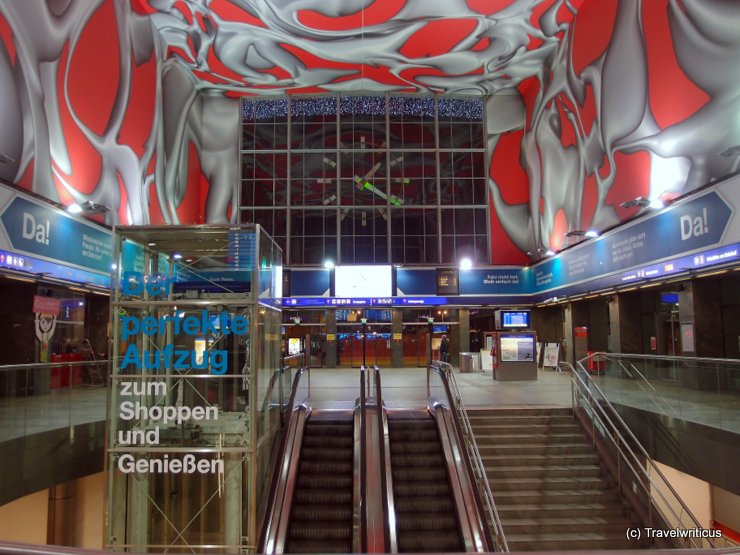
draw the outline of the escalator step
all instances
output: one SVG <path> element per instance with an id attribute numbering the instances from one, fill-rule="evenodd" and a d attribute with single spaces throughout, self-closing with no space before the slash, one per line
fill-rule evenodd
<path id="1" fill-rule="evenodd" d="M 414 454 L 418 455 L 439 454 L 441 457 L 441 451 L 438 441 L 437 443 L 431 442 L 405 442 L 401 443 L 391 443 L 391 454 L 395 455 Z"/>
<path id="2" fill-rule="evenodd" d="M 430 429 L 417 429 L 397 430 L 393 430 L 393 434 L 390 438 L 391 444 L 395 442 L 406 442 L 429 441 L 438 442 L 438 436 L 436 428 Z"/>
<path id="3" fill-rule="evenodd" d="M 297 485 L 298 489 L 330 489 L 334 488 L 339 489 L 351 489 L 353 482 L 353 475 L 325 474 L 305 474 L 298 476 Z"/>
<path id="4" fill-rule="evenodd" d="M 409 497 L 397 497 L 394 500 L 397 512 L 400 513 L 412 513 L 425 514 L 452 511 L 454 507 L 453 506 L 452 500 L 449 496 L 445 498 L 421 496 Z"/>
<path id="5" fill-rule="evenodd" d="M 393 468 L 410 468 L 415 469 L 419 468 L 440 467 L 444 470 L 444 459 L 441 453 L 431 453 L 422 455 L 414 454 L 397 454 L 392 457 L 392 462 Z"/>
<path id="6" fill-rule="evenodd" d="M 321 554 L 332 553 L 350 553 L 352 550 L 351 545 L 348 546 L 346 541 L 342 540 L 329 541 L 327 540 L 304 540 L 300 541 L 288 541 L 285 553 L 302 554 L 317 553 Z"/>
<path id="7" fill-rule="evenodd" d="M 447 475 L 445 469 L 442 467 L 430 467 L 426 468 L 410 467 L 405 468 L 393 468 L 392 470 L 393 484 L 414 480 L 412 481 L 429 482 L 442 480 L 447 481 Z"/>
<path id="8" fill-rule="evenodd" d="M 294 522 L 291 527 L 289 535 L 290 539 L 311 540 L 351 540 L 352 536 L 352 531 L 351 527 L 341 526 L 337 526 L 333 523 L 314 523 Z"/>
<path id="9" fill-rule="evenodd" d="M 352 491 L 346 491 L 303 489 L 297 489 L 295 493 L 295 502 L 301 504 L 350 504 L 352 500 Z"/>
<path id="10" fill-rule="evenodd" d="M 352 516 L 352 509 L 348 507 L 343 507 L 329 504 L 329 505 L 312 504 L 310 505 L 298 505 L 294 507 L 292 517 L 297 521 L 307 521 L 307 520 L 328 522 L 331 521 L 342 521 L 351 522 Z"/>
<path id="11" fill-rule="evenodd" d="M 306 461 L 301 461 L 299 474 L 347 474 L 351 475 L 353 471 L 353 466 L 352 462 L 343 462 L 320 460 L 304 460 Z"/>
<path id="12" fill-rule="evenodd" d="M 450 489 L 446 481 L 430 482 L 415 481 L 408 483 L 400 483 L 395 485 L 394 494 L 396 498 L 415 497 L 422 491 L 427 496 L 445 496 L 449 497 L 451 493 Z"/>
<path id="13" fill-rule="evenodd" d="M 448 530 L 453 531 L 456 535 L 458 528 L 458 524 L 455 516 L 451 513 L 441 513 L 431 518 L 414 516 L 413 514 L 403 515 L 397 515 L 397 529 L 401 531 L 415 531 L 438 530 Z"/>
<path id="14" fill-rule="evenodd" d="M 301 451 L 301 458 L 306 461 L 315 461 L 319 460 L 336 461 L 352 461 L 353 457 L 353 448 L 336 448 L 328 449 L 321 447 L 303 447 Z"/>
<path id="15" fill-rule="evenodd" d="M 425 532 L 424 534 L 405 534 L 398 538 L 399 551 L 406 552 L 419 552 L 438 553 L 460 551 L 464 551 L 457 534 Z"/>
<path id="16" fill-rule="evenodd" d="M 312 435 L 306 435 L 303 439 L 303 445 L 307 447 L 321 447 L 334 449 L 335 448 L 347 448 L 352 449 L 354 438 L 351 436 Z"/>

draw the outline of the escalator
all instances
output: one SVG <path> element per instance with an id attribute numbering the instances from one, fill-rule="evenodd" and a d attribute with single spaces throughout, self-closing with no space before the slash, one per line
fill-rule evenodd
<path id="1" fill-rule="evenodd" d="M 398 547 L 398 552 L 466 552 L 449 479 L 445 457 L 441 444 L 437 424 L 432 416 L 425 412 L 410 412 L 389 413 L 389 436 L 391 467 Z"/>
<path id="2" fill-rule="evenodd" d="M 352 413 L 322 412 L 314 411 L 306 422 L 300 454 L 299 472 L 297 476 L 284 553 L 353 553 L 353 457 L 354 427 Z"/>
<path id="3" fill-rule="evenodd" d="M 396 410 L 388 413 L 383 404 L 379 368 L 369 371 L 360 370 L 360 395 L 355 411 L 321 411 L 311 408 L 309 387 L 298 393 L 301 376 L 295 379 L 285 431 L 258 551 L 267 555 L 301 553 L 486 552 L 491 544 L 455 417 L 448 407 L 431 398 L 427 410 Z"/>

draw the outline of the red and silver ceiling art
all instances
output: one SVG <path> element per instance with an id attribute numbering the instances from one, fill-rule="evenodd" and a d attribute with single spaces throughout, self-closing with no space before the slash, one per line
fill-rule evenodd
<path id="1" fill-rule="evenodd" d="M 515 85 L 539 72 L 583 0 L 322 0 L 178 0 L 132 0 L 134 11 L 148 15 L 163 41 L 166 58 L 178 60 L 192 71 L 201 86 L 225 89 L 236 93 L 259 95 L 348 91 L 427 92 L 486 94 Z"/>
<path id="2" fill-rule="evenodd" d="M 567 231 L 606 228 L 634 215 L 639 209 L 621 206 L 639 196 L 666 201 L 740 170 L 740 2 L 719 0 L 600 0 L 585 2 L 548 63 L 546 71 L 519 88 L 522 95 L 521 111 L 526 111 L 526 123 L 520 130 L 489 125 L 489 149 L 492 153 L 489 185 L 493 200 L 492 235 L 497 245 L 492 254 L 493 263 L 526 262 L 525 251 L 543 252 L 568 246 Z M 503 99 L 492 97 L 494 105 Z"/>

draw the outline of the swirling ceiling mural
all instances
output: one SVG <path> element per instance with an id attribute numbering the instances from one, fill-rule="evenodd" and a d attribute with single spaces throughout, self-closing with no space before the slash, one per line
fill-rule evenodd
<path id="1" fill-rule="evenodd" d="M 0 0 L 0 114 L 5 128 L 0 140 L 0 177 L 63 204 L 89 200 L 110 206 L 114 221 L 124 223 L 189 223 L 234 221 L 238 159 L 238 96 L 358 91 L 485 95 L 488 107 L 489 188 L 492 200 L 492 263 L 527 263 L 526 252 L 565 246 L 565 231 L 613 225 L 636 213 L 619 205 L 637 196 L 667 200 L 737 171 L 740 163 L 740 3 L 730 0 L 191 0 Z"/>
<path id="2" fill-rule="evenodd" d="M 547 56 L 557 47 L 559 33 L 566 29 L 582 0 L 446 0 L 441 2 L 425 0 L 225 0 L 164 2 L 157 0 L 137 0 L 132 3 L 137 12 L 148 15 L 166 44 L 166 57 L 178 60 L 192 71 L 201 86 L 258 95 L 344 91 L 386 91 L 488 94 L 514 86 L 540 71 Z"/>

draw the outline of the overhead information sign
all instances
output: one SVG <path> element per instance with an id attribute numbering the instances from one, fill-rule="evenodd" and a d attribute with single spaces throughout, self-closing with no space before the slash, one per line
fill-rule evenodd
<path id="1" fill-rule="evenodd" d="M 0 249 L 51 261 L 58 261 L 67 265 L 105 274 L 110 274 L 112 259 L 112 236 L 110 232 L 93 224 L 72 218 L 63 211 L 21 194 L 9 188 L 0 187 Z"/>

